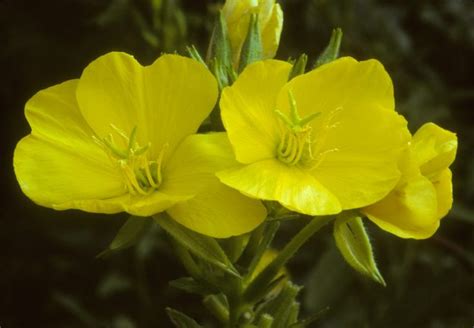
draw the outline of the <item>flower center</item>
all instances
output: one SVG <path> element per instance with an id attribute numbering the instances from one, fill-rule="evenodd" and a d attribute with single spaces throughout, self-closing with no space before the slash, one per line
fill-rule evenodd
<path id="1" fill-rule="evenodd" d="M 291 165 L 303 164 L 308 165 L 310 169 L 314 169 L 318 166 L 328 153 L 338 151 L 338 149 L 322 150 L 329 130 L 337 125 L 332 122 L 336 114 L 341 108 L 336 109 L 327 114 L 322 123 L 315 140 L 313 140 L 312 127 L 308 124 L 321 114 L 320 112 L 313 113 L 303 118 L 299 115 L 295 99 L 291 91 L 288 92 L 290 107 L 290 112 L 288 116 L 276 109 L 275 112 L 284 124 L 283 130 L 281 134 L 280 142 L 277 148 L 277 158 L 284 163 Z"/>
<path id="2" fill-rule="evenodd" d="M 295 99 L 291 91 L 288 91 L 290 106 L 290 112 L 288 116 L 278 110 L 274 111 L 285 125 L 280 142 L 277 149 L 277 158 L 284 163 L 291 165 L 297 165 L 303 158 L 312 157 L 311 150 L 311 132 L 312 128 L 309 124 L 313 119 L 320 115 L 319 111 L 304 118 L 301 118 L 298 112 Z"/>
<path id="3" fill-rule="evenodd" d="M 141 147 L 136 140 L 137 128 L 133 128 L 129 136 L 122 130 L 112 124 L 110 125 L 116 134 L 125 141 L 127 147 L 120 147 L 115 141 L 111 132 L 107 137 L 100 139 L 93 136 L 94 141 L 108 154 L 111 160 L 119 166 L 123 175 L 125 183 L 130 194 L 134 195 L 138 194 L 147 195 L 158 189 L 162 182 L 162 178 L 161 169 L 163 156 L 167 146 L 163 147 L 156 160 L 149 160 L 148 155 L 151 144 L 149 143 Z"/>

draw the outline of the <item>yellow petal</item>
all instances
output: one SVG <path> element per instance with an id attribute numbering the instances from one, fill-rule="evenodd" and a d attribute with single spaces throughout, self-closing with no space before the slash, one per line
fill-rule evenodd
<path id="1" fill-rule="evenodd" d="M 235 153 L 237 160 L 242 163 L 251 163 L 256 161 L 275 157 L 275 153 L 279 137 L 279 122 L 274 111 L 276 107 L 276 97 L 279 91 L 286 82 L 291 68 L 290 64 L 281 61 L 269 60 L 249 65 L 243 72 L 232 86 L 224 89 L 220 103 L 222 119 Z"/>
<path id="2" fill-rule="evenodd" d="M 426 176 L 433 176 L 438 174 L 449 167 L 455 159 L 457 148 L 457 138 L 455 134 L 432 123 L 426 123 L 413 135 L 411 147 L 416 155 L 418 164 L 420 165 L 421 172 Z"/>
<path id="3" fill-rule="evenodd" d="M 266 209 L 260 201 L 246 197 L 237 191 L 224 185 L 216 178 L 212 182 L 207 184 L 205 188 L 193 198 L 187 201 L 179 203 L 167 211 L 173 219 L 190 229 L 209 236 L 217 238 L 225 238 L 246 233 L 251 231 L 263 222 L 266 217 Z"/>
<path id="4" fill-rule="evenodd" d="M 283 27 L 283 12 L 279 4 L 274 4 L 272 8 L 271 15 L 266 23 L 261 27 L 262 31 L 262 35 L 263 59 L 269 59 L 274 57 L 277 51 L 279 45 L 281 32 Z"/>
<path id="5" fill-rule="evenodd" d="M 340 108 L 340 111 L 351 111 L 355 108 L 359 109 L 368 105 L 394 110 L 393 86 L 390 77 L 381 63 L 373 59 L 359 62 L 350 57 L 343 57 L 307 73 L 292 79 L 279 94 L 278 109 L 284 112 L 289 112 L 288 90 L 292 91 L 302 118 L 316 112 L 320 112 L 319 122 L 324 115 Z M 316 126 L 318 120 L 315 120 Z"/>
<path id="6" fill-rule="evenodd" d="M 438 207 L 438 216 L 440 219 L 447 215 L 449 211 L 452 207 L 453 201 L 452 174 L 450 169 L 445 169 L 439 174 L 431 180 L 436 190 L 437 195 Z"/>
<path id="7" fill-rule="evenodd" d="M 82 117 L 77 106 L 75 95 L 77 81 L 72 80 L 38 92 L 26 105 L 25 114 L 32 128 L 32 134 L 21 140 L 15 149 L 14 160 L 14 166 L 18 181 L 25 194 L 37 203 L 47 207 L 51 207 L 77 199 L 102 199 L 118 196 L 126 192 L 120 173 L 117 168 L 112 166 L 110 160 L 102 149 L 92 141 L 92 131 Z"/>
<path id="8" fill-rule="evenodd" d="M 189 136 L 181 143 L 173 154 L 163 170 L 163 182 L 159 190 L 171 195 L 184 195 L 193 196 L 205 189 L 207 184 L 213 183 L 217 179 L 214 172 L 225 169 L 236 164 L 229 141 L 225 133 L 211 133 L 209 134 L 196 134 Z"/>
<path id="9" fill-rule="evenodd" d="M 133 128 L 137 127 L 137 140 L 142 146 L 151 141 L 150 158 L 157 158 L 164 145 L 168 145 L 168 151 L 164 153 L 167 158 L 179 142 L 190 134 L 195 133 L 203 120 L 208 116 L 214 105 L 217 98 L 217 84 L 210 72 L 201 64 L 191 59 L 175 55 L 164 55 L 157 59 L 152 65 L 143 67 L 131 56 L 124 53 L 115 52 L 104 55 L 93 62 L 84 70 L 76 93 L 82 114 L 98 136 L 103 137 L 113 132 L 110 123 L 130 135 Z"/>
<path id="10" fill-rule="evenodd" d="M 402 238 L 408 238 L 423 239 L 432 236 L 439 226 L 439 221 L 437 199 L 436 191 L 432 183 L 426 178 L 419 173 L 406 182 L 399 185 L 382 200 L 370 206 L 366 207 L 363 211 L 368 217 L 381 228 Z"/>
<path id="11" fill-rule="evenodd" d="M 193 135 L 186 138 L 179 146 L 169 161 L 163 173 L 164 179 L 161 191 L 176 195 L 196 195 L 187 201 L 179 203 L 167 211 L 171 217 L 188 228 L 206 235 L 219 238 L 223 238 L 245 233 L 252 230 L 266 218 L 266 210 L 260 201 L 248 198 L 237 191 L 222 184 L 215 175 L 215 171 L 225 169 L 236 164 L 230 144 L 225 133 L 214 133 L 203 135 Z"/>
<path id="12" fill-rule="evenodd" d="M 354 116 L 345 117 L 346 112 L 342 112 L 340 116 L 341 127 L 337 126 L 333 134 L 328 135 L 326 143 L 319 152 L 320 164 L 314 168 L 312 172 L 315 178 L 333 193 L 340 201 L 343 209 L 359 208 L 373 203 L 381 199 L 389 193 L 397 183 L 400 177 L 400 173 L 397 162 L 401 153 L 408 144 L 409 133 L 406 127 L 406 121 L 394 111 L 367 106 L 365 110 L 361 110 L 358 119 Z M 348 122 L 353 119 L 353 125 Z"/>
<path id="13" fill-rule="evenodd" d="M 192 197 L 188 196 L 169 195 L 160 191 L 156 191 L 151 194 L 146 196 L 140 195 L 136 196 L 128 194 L 107 199 L 78 199 L 52 206 L 55 210 L 63 210 L 72 208 L 79 209 L 87 212 L 111 214 L 121 212 L 126 212 L 132 215 L 141 216 L 150 216 L 164 211 L 176 204 L 176 203 L 185 201 Z"/>
<path id="14" fill-rule="evenodd" d="M 296 77 L 283 88 L 278 97 L 278 109 L 285 113 L 289 113 L 289 91 L 293 95 L 301 118 L 316 113 L 321 114 L 311 121 L 312 154 L 315 161 L 308 165 L 316 179 L 336 196 L 340 201 L 343 209 L 363 207 L 381 199 L 395 186 L 400 176 L 397 164 L 401 151 L 407 147 L 410 136 L 405 120 L 394 111 L 393 87 L 389 76 L 380 63 L 374 60 L 358 62 L 351 58 L 342 58 L 306 74 Z"/>
<path id="15" fill-rule="evenodd" d="M 70 147 L 31 135 L 22 139 L 16 147 L 14 157 L 14 166 L 17 179 L 23 192 L 36 203 L 43 206 L 53 208 L 58 205 L 79 199 L 104 199 L 124 194 L 126 190 L 122 182 L 121 177 L 115 168 L 111 166 L 107 157 L 100 159 L 101 154 L 93 148 L 99 146 L 82 144 L 76 140 L 73 144 L 76 148 Z M 78 207 L 78 209 L 89 210 Z"/>
<path id="16" fill-rule="evenodd" d="M 294 166 L 288 166 L 276 160 L 266 160 L 241 167 L 226 170 L 216 173 L 220 180 L 227 185 L 238 190 L 247 195 L 260 199 L 277 201 L 289 209 L 303 214 L 312 215 L 324 215 L 335 214 L 341 211 L 340 203 L 336 197 L 308 173 Z"/>

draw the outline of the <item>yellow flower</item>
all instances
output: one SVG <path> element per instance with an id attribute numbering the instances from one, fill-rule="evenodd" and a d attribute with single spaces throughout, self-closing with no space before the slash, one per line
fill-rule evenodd
<path id="1" fill-rule="evenodd" d="M 393 87 L 390 78 L 380 63 L 374 60 L 359 62 L 351 58 L 342 58 L 286 82 L 292 65 L 285 62 L 273 60 L 258 62 L 247 67 L 232 86 L 224 89 L 220 102 L 222 119 L 240 165 L 217 173 L 221 181 L 247 195 L 264 200 L 274 200 L 291 210 L 309 215 L 323 215 L 334 214 L 346 209 L 357 208 L 371 204 L 383 198 L 396 184 L 400 176 L 397 164 L 401 151 L 408 146 L 409 135 L 405 120 L 394 111 Z"/>
<path id="2" fill-rule="evenodd" d="M 164 55 L 149 66 L 143 67 L 129 54 L 115 52 L 103 56 L 92 62 L 84 71 L 80 79 L 71 80 L 38 92 L 26 105 L 25 113 L 32 130 L 31 134 L 21 140 L 15 149 L 14 166 L 18 181 L 25 194 L 38 204 L 59 210 L 76 209 L 99 213 L 115 213 L 123 211 L 140 216 L 149 216 L 166 210 L 176 220 L 191 229 L 215 237 L 225 237 L 250 231 L 262 221 L 266 214 L 262 204 L 244 197 L 239 193 L 221 184 L 213 172 L 232 165 L 234 158 L 225 133 L 201 135 L 195 133 L 201 123 L 211 111 L 217 98 L 216 81 L 203 65 L 190 59 L 175 55 Z"/>
<path id="3" fill-rule="evenodd" d="M 233 62 L 237 65 L 239 60 L 241 49 L 247 34 L 251 13 L 258 13 L 259 28 L 261 35 L 263 54 L 263 59 L 268 59 L 274 57 L 278 48 L 281 33 L 283 25 L 283 13 L 279 4 L 275 3 L 275 0 L 227 0 L 222 10 L 226 21 L 233 54 Z"/>
<path id="4" fill-rule="evenodd" d="M 382 200 L 366 208 L 362 211 L 381 228 L 402 238 L 424 239 L 433 235 L 439 227 L 439 222 L 449 211 L 452 206 L 453 199 L 452 194 L 452 175 L 449 167 L 455 158 L 457 147 L 457 139 L 455 134 L 432 123 L 427 123 L 418 130 L 413 137 L 410 146 L 401 158 L 400 165 L 402 176 L 394 190 Z"/>

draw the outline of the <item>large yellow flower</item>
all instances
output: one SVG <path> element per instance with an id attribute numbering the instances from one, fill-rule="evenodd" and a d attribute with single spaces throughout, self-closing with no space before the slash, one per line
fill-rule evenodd
<path id="1" fill-rule="evenodd" d="M 421 239 L 430 237 L 435 233 L 439 226 L 440 219 L 446 215 L 451 208 L 453 200 L 452 191 L 452 175 L 449 167 L 455 159 L 457 148 L 457 139 L 455 134 L 432 123 L 427 123 L 418 130 L 413 137 L 410 146 L 401 158 L 400 165 L 402 176 L 394 190 L 382 200 L 364 209 L 364 213 L 381 228 L 402 238 L 410 238 Z"/>
<path id="2" fill-rule="evenodd" d="M 342 58 L 287 82 L 291 65 L 283 61 L 270 60 L 256 63 L 247 67 L 232 86 L 224 89 L 220 102 L 222 118 L 237 159 L 240 165 L 217 173 L 222 182 L 250 196 L 266 200 L 275 200 L 291 210 L 310 215 L 326 215 L 371 204 L 386 196 L 396 184 L 400 176 L 397 164 L 400 153 L 407 145 L 410 136 L 404 119 L 395 112 L 392 82 L 381 64 L 374 60 L 359 62 L 351 58 Z"/>
<path id="3" fill-rule="evenodd" d="M 190 59 L 175 55 L 164 55 L 149 66 L 143 67 L 129 54 L 115 52 L 103 56 L 92 62 L 84 71 L 80 79 L 68 81 L 39 92 L 26 104 L 26 116 L 32 128 L 31 134 L 21 140 L 15 149 L 14 166 L 18 181 L 25 194 L 38 204 L 60 210 L 71 208 L 100 213 L 115 213 L 123 211 L 140 216 L 149 216 L 166 210 L 176 220 L 191 229 L 214 237 L 225 237 L 249 231 L 261 222 L 266 214 L 262 205 L 221 184 L 213 172 L 227 167 L 234 162 L 232 151 L 224 133 L 202 135 L 194 134 L 214 106 L 217 96 L 216 81 L 203 65 Z"/>
<path id="4" fill-rule="evenodd" d="M 283 13 L 279 4 L 272 0 L 227 0 L 222 10 L 226 21 L 233 55 L 233 60 L 236 66 L 239 60 L 241 49 L 247 35 L 251 13 L 258 13 L 258 23 L 262 42 L 263 58 L 268 59 L 274 57 L 278 48 L 281 33 L 283 25 Z"/>

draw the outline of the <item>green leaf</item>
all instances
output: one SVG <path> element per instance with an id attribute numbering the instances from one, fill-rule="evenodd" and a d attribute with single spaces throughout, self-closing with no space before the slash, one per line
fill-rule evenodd
<path id="1" fill-rule="evenodd" d="M 290 312 L 287 318 L 286 322 L 285 327 L 289 327 L 297 322 L 300 310 L 300 303 L 296 301 L 295 300 L 291 306 Z"/>
<path id="2" fill-rule="evenodd" d="M 112 252 L 121 250 L 129 247 L 135 244 L 136 242 L 142 235 L 146 231 L 146 227 L 153 221 L 147 217 L 141 217 L 131 216 L 124 224 L 120 229 L 115 237 L 110 244 L 107 249 L 102 252 L 97 256 L 98 258 L 103 257 L 108 255 Z"/>
<path id="3" fill-rule="evenodd" d="M 194 278 L 190 277 L 183 277 L 178 279 L 170 281 L 169 285 L 175 288 L 179 289 L 188 293 L 203 295 L 207 295 L 212 294 L 217 292 L 217 290 L 213 290 L 195 280 Z"/>
<path id="4" fill-rule="evenodd" d="M 167 313 L 170 319 L 175 326 L 175 327 L 180 328 L 204 328 L 200 325 L 193 319 L 183 313 L 178 311 L 171 308 L 166 308 Z"/>
<path id="5" fill-rule="evenodd" d="M 305 73 L 308 57 L 306 54 L 302 54 L 296 61 L 293 65 L 291 72 L 290 72 L 288 80 L 290 80 L 297 76 Z"/>
<path id="6" fill-rule="evenodd" d="M 336 220 L 334 226 L 334 236 L 336 244 L 347 263 L 357 271 L 371 278 L 386 287 L 386 284 L 376 265 L 374 258 L 371 244 L 361 218 L 359 214 L 351 211 L 340 214 Z"/>
<path id="7" fill-rule="evenodd" d="M 205 261 L 210 263 L 235 276 L 240 277 L 239 273 L 234 268 L 223 250 L 215 239 L 211 238 L 190 230 L 176 222 L 165 213 L 161 213 L 154 216 L 155 221 L 182 246 L 190 252 Z"/>
<path id="8" fill-rule="evenodd" d="M 318 58 L 314 66 L 314 68 L 318 67 L 329 62 L 333 61 L 339 57 L 340 46 L 343 34 L 341 28 L 337 28 L 332 31 L 330 40 L 327 46 Z"/>
<path id="9" fill-rule="evenodd" d="M 267 250 L 273 239 L 276 233 L 279 228 L 280 224 L 278 221 L 266 222 L 262 240 L 258 245 L 256 249 L 255 254 L 248 268 L 248 274 L 247 272 L 248 277 L 251 277 L 266 250 Z"/>
<path id="10" fill-rule="evenodd" d="M 313 235 L 329 222 L 333 220 L 333 216 L 313 217 L 308 224 L 294 236 L 286 246 L 281 250 L 276 258 L 267 266 L 259 274 L 249 285 L 245 291 L 243 296 L 246 301 L 251 302 L 256 301 L 262 294 L 262 290 L 265 290 L 270 282 L 272 281 L 279 271 L 296 253 Z"/>
<path id="11" fill-rule="evenodd" d="M 206 296 L 203 300 L 203 303 L 208 310 L 221 322 L 226 324 L 229 320 L 229 313 L 228 306 L 226 303 L 225 297 L 221 294 L 219 295 L 210 295 Z"/>
<path id="12" fill-rule="evenodd" d="M 272 328 L 282 328 L 287 327 L 287 322 L 294 318 L 294 312 L 296 308 L 292 306 L 296 303 L 295 301 L 296 297 L 301 289 L 301 287 L 294 284 L 289 281 L 287 281 L 285 285 L 278 295 L 278 296 L 272 299 L 265 303 L 259 311 L 261 314 L 266 313 L 271 315 L 274 319 L 273 323 Z"/>
<path id="13" fill-rule="evenodd" d="M 329 311 L 329 307 L 327 307 L 323 309 L 314 314 L 311 315 L 303 320 L 298 322 L 291 325 L 290 328 L 299 328 L 310 327 L 311 324 L 317 321 Z"/>
<path id="14" fill-rule="evenodd" d="M 237 262 L 240 257 L 244 251 L 248 243 L 251 235 L 247 233 L 242 235 L 236 236 L 221 240 L 220 243 L 221 245 L 232 262 L 233 263 Z"/>
<path id="15" fill-rule="evenodd" d="M 274 318 L 270 315 L 267 313 L 265 313 L 261 315 L 258 321 L 257 327 L 262 328 L 271 328 L 273 324 L 274 320 Z"/>
<path id="16" fill-rule="evenodd" d="M 250 64 L 263 58 L 263 54 L 261 37 L 259 29 L 258 18 L 258 14 L 252 14 L 250 19 L 249 24 L 248 32 L 241 51 L 239 65 L 239 72 L 242 72 L 244 68 Z"/>

